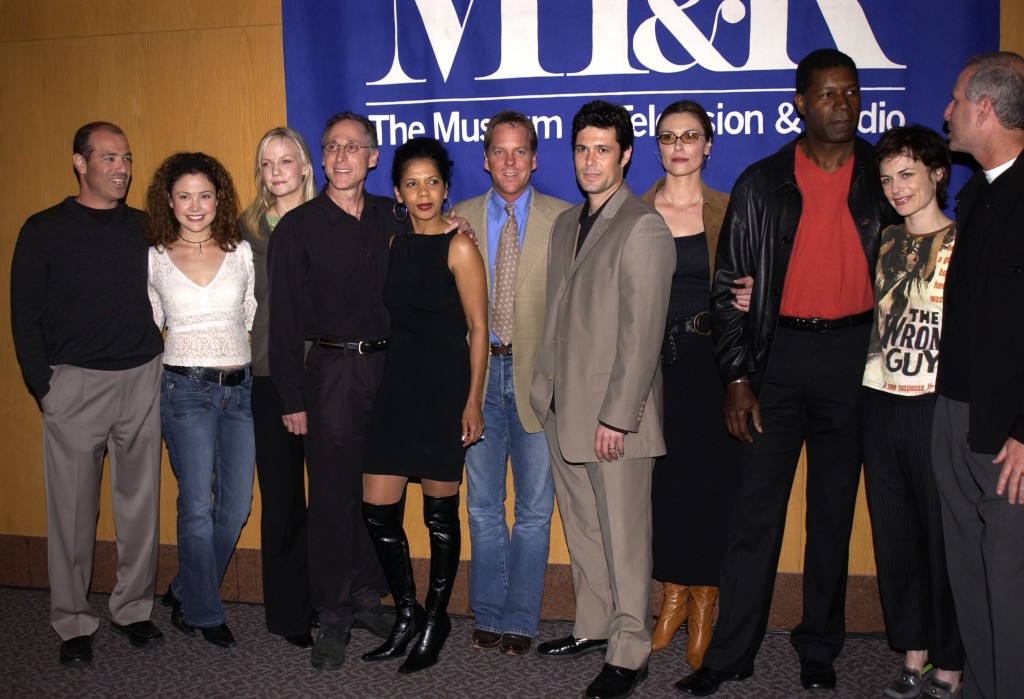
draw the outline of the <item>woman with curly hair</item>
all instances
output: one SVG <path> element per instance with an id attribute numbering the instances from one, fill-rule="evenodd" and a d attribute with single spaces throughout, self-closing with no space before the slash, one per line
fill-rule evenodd
<path id="1" fill-rule="evenodd" d="M 147 194 L 149 253 L 149 293 L 157 326 L 166 330 L 161 399 L 162 429 L 172 469 L 179 484 L 177 529 L 179 569 L 166 596 L 172 604 L 171 623 L 190 637 L 198 627 L 206 641 L 225 648 L 235 645 L 219 594 L 220 583 L 251 505 L 255 452 L 250 398 L 252 382 L 249 334 L 256 308 L 252 251 L 235 226 L 239 208 L 237 195 L 229 174 L 217 160 L 202 153 L 178 153 L 167 158 L 155 173 Z"/>
<path id="2" fill-rule="evenodd" d="M 240 233 L 252 250 L 256 276 L 255 295 L 258 305 L 252 329 L 252 408 L 255 434 L 256 466 L 262 497 L 261 524 L 262 579 L 267 629 L 300 648 L 313 647 L 310 631 L 313 617 L 308 567 L 307 512 L 303 437 L 289 432 L 282 421 L 284 410 L 270 376 L 268 352 L 269 321 L 267 255 L 271 236 L 277 224 L 286 213 L 317 196 L 309 149 L 299 133 L 287 127 L 275 127 L 263 136 L 256 150 L 254 173 L 256 196 L 239 220 Z"/>

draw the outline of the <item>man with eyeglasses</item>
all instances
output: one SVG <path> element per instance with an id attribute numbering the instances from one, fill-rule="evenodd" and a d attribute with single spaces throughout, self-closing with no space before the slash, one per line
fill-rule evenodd
<path id="1" fill-rule="evenodd" d="M 271 377 L 282 400 L 284 425 L 290 432 L 305 436 L 308 482 L 308 532 L 311 599 L 322 629 L 310 655 L 314 668 L 331 669 L 342 666 L 351 628 L 363 628 L 383 639 L 389 636 L 395 615 L 383 611 L 379 599 L 389 591 L 362 517 L 362 477 L 365 458 L 365 442 L 375 396 L 382 377 L 390 320 L 382 295 L 388 268 L 389 240 L 403 228 L 393 214 L 393 199 L 365 192 L 364 181 L 379 159 L 376 127 L 362 115 L 343 111 L 327 121 L 322 138 L 322 165 L 327 181 L 320 195 L 283 216 L 274 233 L 268 251 L 270 321 L 269 354 Z M 468 229 L 463 219 L 454 220 L 452 228 Z"/>
<path id="2" fill-rule="evenodd" d="M 740 473 L 736 506 L 727 537 L 720 578 L 720 611 L 713 639 L 700 669 L 677 682 L 676 689 L 696 697 L 715 693 L 723 682 L 751 677 L 756 654 L 765 633 L 793 477 L 804 440 L 807 444 L 807 470 L 803 618 L 790 637 L 801 663 L 800 680 L 806 690 L 828 690 L 837 686 L 833 662 L 842 649 L 845 631 L 844 610 L 849 542 L 861 464 L 861 386 L 873 306 L 872 277 L 882 228 L 895 217 L 882 193 L 870 144 L 856 136 L 860 102 L 857 68 L 851 58 L 832 48 L 809 53 L 796 68 L 795 106 L 804 120 L 805 132 L 774 154 L 748 167 L 733 188 L 718 245 L 712 295 L 712 323 L 717 361 L 727 391 L 723 412 L 728 431 L 736 440 Z M 733 306 L 735 280 L 748 275 L 755 278 L 748 314 Z"/>

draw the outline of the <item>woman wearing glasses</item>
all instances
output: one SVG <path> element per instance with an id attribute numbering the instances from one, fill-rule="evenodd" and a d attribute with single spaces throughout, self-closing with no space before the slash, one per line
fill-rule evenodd
<path id="1" fill-rule="evenodd" d="M 732 464 L 725 459 L 728 437 L 721 420 L 720 406 L 724 397 L 713 353 L 710 329 L 710 287 L 718 238 L 729 195 L 710 189 L 701 179 L 712 149 L 713 129 L 706 111 L 696 102 L 685 100 L 670 104 L 659 118 L 656 129 L 661 164 L 666 174 L 642 198 L 661 213 L 673 235 L 678 263 L 673 278 L 662 358 L 664 381 L 664 421 L 667 455 L 656 462 L 653 478 L 652 497 L 654 578 L 663 582 L 663 604 L 652 638 L 652 650 L 665 649 L 684 620 L 688 625 L 687 660 L 692 668 L 698 669 L 710 640 L 724 534 L 733 501 L 729 483 L 734 480 Z"/>

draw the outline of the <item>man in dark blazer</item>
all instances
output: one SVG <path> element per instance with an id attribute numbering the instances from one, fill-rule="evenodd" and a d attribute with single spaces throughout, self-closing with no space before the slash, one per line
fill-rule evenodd
<path id="1" fill-rule="evenodd" d="M 651 538 L 650 491 L 654 458 L 665 453 L 662 429 L 662 383 L 659 358 L 675 256 L 671 235 L 660 215 L 633 195 L 623 180 L 632 153 L 633 133 L 629 115 L 623 107 L 596 100 L 583 106 L 573 119 L 573 149 L 577 181 L 588 200 L 558 216 L 551 233 L 544 332 L 533 377 L 531 404 L 544 427 L 550 449 L 556 493 L 570 555 L 577 611 L 572 635 L 539 645 L 537 653 L 546 658 L 565 658 L 605 649 L 605 666 L 586 691 L 586 696 L 608 699 L 628 696 L 646 676 L 651 640 L 650 586 L 651 576 Z"/>
<path id="2" fill-rule="evenodd" d="M 982 166 L 957 196 L 957 241 L 946 280 L 933 439 L 933 466 L 940 495 L 949 575 L 966 656 L 962 694 L 973 697 L 1012 697 L 1024 693 L 1024 668 L 1019 653 L 1024 644 L 1024 605 L 1020 604 L 1024 581 L 1024 278 L 1024 130 L 1024 58 L 1011 52 L 982 54 L 969 60 L 952 89 L 952 99 L 945 111 L 951 150 L 969 154 Z"/>

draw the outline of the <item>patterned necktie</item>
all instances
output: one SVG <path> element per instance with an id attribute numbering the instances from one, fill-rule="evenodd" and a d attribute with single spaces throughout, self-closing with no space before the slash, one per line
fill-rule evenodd
<path id="1" fill-rule="evenodd" d="M 509 203 L 504 208 L 509 215 L 500 232 L 495 260 L 492 296 L 492 330 L 502 344 L 510 345 L 512 341 L 514 288 L 519 256 L 519 231 L 513 204 Z"/>

